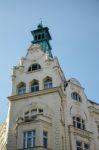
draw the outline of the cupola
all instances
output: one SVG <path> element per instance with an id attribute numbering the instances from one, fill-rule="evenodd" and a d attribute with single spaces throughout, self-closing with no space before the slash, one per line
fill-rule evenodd
<path id="1" fill-rule="evenodd" d="M 51 57 L 52 57 L 51 48 L 52 50 L 50 43 L 48 42 L 52 39 L 51 36 L 49 32 L 49 28 L 47 27 L 43 27 L 42 23 L 40 23 L 37 27 L 37 29 L 32 31 L 31 31 L 33 38 L 33 39 L 32 43 L 35 44 L 40 44 L 43 52 L 46 53 Z"/>

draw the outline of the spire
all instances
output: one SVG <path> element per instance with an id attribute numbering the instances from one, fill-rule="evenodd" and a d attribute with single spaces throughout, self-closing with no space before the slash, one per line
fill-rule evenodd
<path id="1" fill-rule="evenodd" d="M 34 44 L 38 43 L 37 44 L 41 45 L 42 49 L 42 50 L 45 54 L 47 52 L 50 57 L 52 57 L 51 48 L 52 50 L 50 43 L 48 42 L 52 39 L 50 33 L 49 32 L 49 28 L 47 27 L 43 27 L 42 20 L 41 21 L 39 25 L 38 25 L 36 30 L 31 31 L 33 38 L 32 44 L 33 43 Z"/>

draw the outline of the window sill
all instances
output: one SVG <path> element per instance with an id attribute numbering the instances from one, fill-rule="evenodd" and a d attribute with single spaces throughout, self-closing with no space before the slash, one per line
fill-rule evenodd
<path id="1" fill-rule="evenodd" d="M 38 146 L 30 148 L 16 149 L 19 150 L 51 150 L 53 149 L 42 147 L 44 146 Z"/>
<path id="2" fill-rule="evenodd" d="M 26 71 L 27 74 L 34 73 L 44 70 L 42 69 L 37 69 L 39 70 L 35 70 L 27 72 Z"/>

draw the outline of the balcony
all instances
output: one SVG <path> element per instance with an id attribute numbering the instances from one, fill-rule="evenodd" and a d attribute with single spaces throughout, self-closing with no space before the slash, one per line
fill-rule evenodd
<path id="1" fill-rule="evenodd" d="M 83 137 L 86 138 L 92 138 L 93 134 L 92 132 L 85 130 L 80 129 L 75 127 L 72 125 L 69 126 L 69 131 L 73 133 L 75 134 L 73 135 L 78 135 Z"/>
<path id="2" fill-rule="evenodd" d="M 36 146 L 38 147 L 29 148 L 17 149 L 18 150 L 52 150 L 52 149 L 41 147 L 43 146 Z"/>

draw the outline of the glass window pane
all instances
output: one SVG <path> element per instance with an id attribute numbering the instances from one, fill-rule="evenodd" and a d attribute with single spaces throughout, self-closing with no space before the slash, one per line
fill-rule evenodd
<path id="1" fill-rule="evenodd" d="M 47 148 L 48 146 L 48 132 L 47 131 L 43 131 L 43 146 Z"/>
<path id="2" fill-rule="evenodd" d="M 39 91 L 39 83 L 38 82 L 34 82 L 31 86 L 31 92 Z"/>
<path id="3" fill-rule="evenodd" d="M 86 144 L 85 142 L 84 146 L 84 150 L 89 150 L 89 144 Z"/>
<path id="4" fill-rule="evenodd" d="M 52 86 L 52 80 L 48 81 L 50 80 L 46 80 L 44 83 L 44 87 L 45 89 L 53 87 Z"/>
<path id="5" fill-rule="evenodd" d="M 28 148 L 35 147 L 35 130 L 31 131 L 28 131 L 23 133 L 23 146 L 24 148 Z"/>
<path id="6" fill-rule="evenodd" d="M 47 139 L 45 138 L 43 138 L 43 146 L 47 148 L 48 144 L 47 143 Z"/>
<path id="7" fill-rule="evenodd" d="M 32 140 L 31 139 L 27 139 L 27 148 L 33 147 L 32 146 Z"/>

